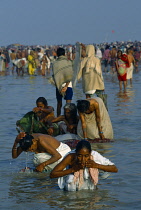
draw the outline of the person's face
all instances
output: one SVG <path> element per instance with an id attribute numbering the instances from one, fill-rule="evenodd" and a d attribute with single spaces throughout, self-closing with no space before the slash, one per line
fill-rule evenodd
<path id="1" fill-rule="evenodd" d="M 117 56 L 119 57 L 117 58 L 120 58 L 122 54 L 121 52 L 118 52 Z"/>
<path id="2" fill-rule="evenodd" d="M 45 106 L 42 102 L 38 102 L 37 105 L 38 108 L 45 108 Z"/>
<path id="3" fill-rule="evenodd" d="M 71 116 L 71 113 L 69 109 L 65 109 L 64 113 L 67 119 L 68 118 Z"/>
<path id="4" fill-rule="evenodd" d="M 90 156 L 91 154 L 87 148 L 82 148 L 82 149 L 78 151 L 76 155 L 77 157 L 78 162 L 85 165 L 85 164 L 89 159 L 90 161 Z"/>

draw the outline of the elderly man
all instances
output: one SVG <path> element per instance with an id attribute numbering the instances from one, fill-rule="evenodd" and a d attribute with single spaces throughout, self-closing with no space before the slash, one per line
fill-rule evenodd
<path id="1" fill-rule="evenodd" d="M 63 158 L 67 153 L 71 151 L 70 147 L 69 146 L 65 144 L 60 142 L 54 138 L 48 135 L 40 134 L 36 133 L 36 134 L 29 135 L 23 132 L 19 133 L 21 134 L 18 134 L 14 142 L 12 149 L 12 158 L 17 158 L 23 151 L 27 152 L 29 152 L 27 151 L 36 153 L 34 155 L 33 162 L 36 168 L 36 171 L 41 172 L 44 170 L 45 171 L 47 171 L 53 169 Z M 20 145 L 17 147 L 18 143 Z"/>

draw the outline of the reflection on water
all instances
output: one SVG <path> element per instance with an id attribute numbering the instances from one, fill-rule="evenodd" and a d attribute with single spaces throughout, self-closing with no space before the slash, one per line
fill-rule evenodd
<path id="1" fill-rule="evenodd" d="M 23 153 L 16 159 L 11 159 L 11 150 L 15 137 L 17 134 L 15 122 L 19 119 L 26 113 L 32 110 L 35 105 L 36 99 L 40 96 L 47 98 L 48 104 L 54 107 L 56 113 L 56 108 L 55 87 L 50 85 L 46 77 L 39 76 L 30 76 L 18 77 L 15 75 L 0 76 L 0 132 L 1 146 L 0 159 L 1 171 L 0 175 L 1 195 L 0 209 L 5 209 L 48 209 L 90 209 L 115 209 L 126 210 L 141 209 L 141 203 L 140 194 L 141 184 L 140 180 L 141 170 L 140 168 L 141 164 L 141 129 L 140 125 L 141 107 L 141 96 L 140 91 L 141 71 L 137 74 L 134 74 L 133 85 L 132 87 L 128 86 L 126 94 L 118 92 L 119 88 L 118 82 L 116 77 L 109 75 L 104 75 L 106 91 L 108 95 L 108 109 L 114 131 L 114 142 L 110 143 L 98 143 L 92 144 L 92 149 L 96 150 L 116 164 L 119 170 L 118 174 L 111 174 L 111 176 L 104 180 L 99 180 L 98 189 L 95 191 L 65 192 L 59 189 L 57 185 L 57 179 L 50 179 L 47 173 L 24 172 L 20 174 L 20 170 L 26 167 L 33 167 L 32 160 L 33 153 L 27 154 Z M 79 99 L 85 98 L 81 86 L 81 82 L 79 82 L 74 90 L 73 102 Z"/>
<path id="2" fill-rule="evenodd" d="M 109 195 L 109 190 L 101 190 L 100 187 L 94 192 L 88 191 L 80 191 L 73 193 L 75 192 L 68 192 L 60 191 L 57 186 L 56 181 L 57 180 L 51 180 L 44 174 L 39 174 L 35 173 L 31 175 L 29 174 L 15 175 L 10 184 L 9 193 L 9 199 L 15 199 L 16 197 L 16 203 L 19 204 L 25 203 L 25 205 L 33 201 L 38 202 L 39 206 L 43 206 L 46 205 L 51 207 L 55 207 L 59 209 L 107 209 L 111 206 L 107 203 L 111 200 L 114 202 L 117 202 L 113 195 Z"/>

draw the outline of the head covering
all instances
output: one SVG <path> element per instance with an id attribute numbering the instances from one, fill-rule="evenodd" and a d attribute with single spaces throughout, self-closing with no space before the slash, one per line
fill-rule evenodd
<path id="1" fill-rule="evenodd" d="M 95 57 L 95 47 L 92 45 L 87 45 L 86 48 L 86 53 L 87 57 L 86 64 L 86 72 L 88 73 L 90 70 L 90 68 L 94 68 L 97 72 L 98 73 L 102 75 L 101 72 L 101 68 L 100 61 L 99 59 Z"/>

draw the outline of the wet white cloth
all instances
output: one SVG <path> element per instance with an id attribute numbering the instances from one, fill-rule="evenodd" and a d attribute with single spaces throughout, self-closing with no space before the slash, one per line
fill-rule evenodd
<path id="1" fill-rule="evenodd" d="M 113 130 L 110 118 L 106 108 L 101 98 L 97 97 L 94 97 L 94 99 L 98 102 L 100 111 L 101 124 L 103 133 L 105 137 L 105 138 L 109 139 L 113 139 Z M 95 112 L 94 112 L 90 114 L 84 114 L 85 118 L 86 125 L 87 137 L 90 139 L 100 138 L 99 133 L 98 127 L 97 126 Z M 81 120 L 79 120 L 77 128 L 77 133 L 83 140 L 83 132 L 82 127 Z"/>
<path id="2" fill-rule="evenodd" d="M 62 157 L 57 161 L 56 162 L 46 166 L 44 169 L 44 170 L 49 171 L 47 170 L 52 170 L 60 161 L 61 163 L 61 161 L 66 154 L 71 151 L 70 147 L 68 145 L 61 142 L 60 141 L 60 146 L 56 149 L 60 154 Z M 51 155 L 47 153 L 36 153 L 38 154 L 34 154 L 33 161 L 34 165 L 37 166 L 42 163 L 50 159 L 51 157 Z"/>
<path id="3" fill-rule="evenodd" d="M 74 175 L 72 174 L 66 175 L 68 176 L 60 177 L 58 179 L 58 185 L 60 189 L 63 189 L 69 191 L 75 191 L 84 189 L 88 189 L 92 190 L 96 189 L 96 187 L 93 182 L 90 176 L 88 168 L 85 168 L 83 173 L 83 177 L 84 179 L 83 183 L 79 188 L 79 178 L 76 183 L 75 181 L 74 183 Z M 113 163 L 108 159 L 104 157 L 99 153 L 93 150 L 92 149 L 91 155 L 92 155 L 95 162 L 102 165 L 114 165 L 114 163 Z M 74 151 L 71 151 L 71 153 L 75 153 L 75 149 Z M 109 172 L 107 176 L 111 174 Z M 107 172 L 106 173 L 107 175 Z"/>

